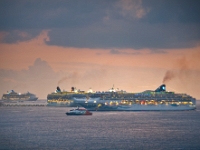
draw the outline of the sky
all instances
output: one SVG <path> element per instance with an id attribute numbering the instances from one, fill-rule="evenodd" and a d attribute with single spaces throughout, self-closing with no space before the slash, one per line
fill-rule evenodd
<path id="1" fill-rule="evenodd" d="M 72 85 L 78 89 L 87 91 L 90 87 L 95 91 L 105 91 L 113 87 L 130 92 L 141 92 L 145 90 L 154 90 L 159 86 L 164 83 L 168 91 L 173 91 L 177 93 L 186 93 L 200 100 L 200 14 L 200 1 L 194 0 L 150 0 L 69 0 L 0 0 L 0 95 L 10 90 L 14 90 L 17 92 L 24 93 L 28 91 L 35 94 L 41 99 L 46 99 L 48 93 L 54 92 L 57 86 L 66 91 L 70 91 Z"/>

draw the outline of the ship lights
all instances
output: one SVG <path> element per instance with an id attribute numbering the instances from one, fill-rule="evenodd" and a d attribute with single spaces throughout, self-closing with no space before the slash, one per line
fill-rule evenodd
<path id="1" fill-rule="evenodd" d="M 102 105 L 103 104 L 98 104 L 97 108 L 98 107 L 101 107 Z"/>

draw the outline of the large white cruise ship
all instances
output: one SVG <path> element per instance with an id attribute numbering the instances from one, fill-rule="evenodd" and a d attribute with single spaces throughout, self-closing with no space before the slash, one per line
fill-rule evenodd
<path id="1" fill-rule="evenodd" d="M 122 91 L 118 91 L 113 88 L 108 91 L 110 92 L 101 93 L 100 96 L 101 98 L 97 100 L 95 98 L 94 100 L 90 98 L 88 101 L 86 98 L 85 102 L 81 101 L 76 102 L 78 103 L 89 110 L 110 111 L 115 111 L 113 110 L 120 111 L 149 111 L 154 110 L 152 111 L 167 110 L 191 110 L 196 109 L 196 99 L 186 94 L 179 94 L 172 92 L 168 92 L 167 93 L 165 84 L 163 84 L 154 91 L 149 90 L 139 93 L 127 93 Z M 91 97 L 93 96 L 95 95 L 91 95 Z"/>
<path id="2" fill-rule="evenodd" d="M 47 101 L 49 106 L 81 106 L 87 108 L 88 110 L 111 111 L 115 110 L 120 111 L 136 111 L 165 110 L 192 110 L 196 109 L 196 99 L 184 93 L 178 93 L 170 92 L 166 91 L 166 86 L 167 85 L 163 84 L 155 90 L 147 90 L 143 92 L 137 93 L 133 93 L 120 90 L 112 88 L 108 91 L 104 92 L 94 92 L 90 90 L 88 92 L 80 91 L 76 91 L 72 88 L 71 92 L 62 92 L 58 86 L 57 92 L 47 95 Z"/>

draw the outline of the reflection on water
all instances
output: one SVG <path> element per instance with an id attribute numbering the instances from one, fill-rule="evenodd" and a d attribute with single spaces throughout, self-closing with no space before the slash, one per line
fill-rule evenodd
<path id="1" fill-rule="evenodd" d="M 9 150 L 18 149 L 64 149 L 98 149 L 102 150 L 107 149 L 180 149 L 200 149 L 200 145 L 199 141 L 200 135 L 200 112 L 199 110 L 200 106 L 198 101 L 196 111 L 171 111 L 127 112 L 93 112 L 93 116 L 66 116 L 65 112 L 72 108 L 44 107 L 19 107 L 21 106 L 13 107 L 0 107 L 0 149 L 11 149 Z"/>

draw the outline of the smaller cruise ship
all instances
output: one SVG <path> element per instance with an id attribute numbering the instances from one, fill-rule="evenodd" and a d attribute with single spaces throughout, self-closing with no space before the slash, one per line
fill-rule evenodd
<path id="1" fill-rule="evenodd" d="M 29 92 L 25 93 L 18 93 L 13 90 L 10 91 L 5 94 L 3 94 L 2 99 L 2 101 L 14 102 L 19 101 L 35 101 L 39 98 L 37 97 L 36 96 L 36 95 Z"/>

